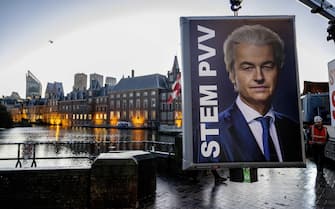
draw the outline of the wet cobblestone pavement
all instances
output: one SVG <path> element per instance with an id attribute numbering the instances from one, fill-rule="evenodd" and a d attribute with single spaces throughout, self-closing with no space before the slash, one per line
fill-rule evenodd
<path id="1" fill-rule="evenodd" d="M 259 209 L 283 209 L 291 208 L 298 209 L 303 208 L 310 209 L 308 208 L 322 209 L 335 208 L 335 172 L 334 165 L 325 167 L 323 173 L 317 173 L 314 162 L 308 160 L 306 168 L 287 168 L 265 169 L 258 169 L 258 181 L 251 183 L 244 183 L 228 181 L 220 184 L 215 184 L 214 178 L 209 171 L 201 171 L 196 180 L 182 176 L 173 176 L 158 174 L 156 196 L 154 200 L 141 204 L 141 208 L 156 209 L 200 209 L 204 208 L 209 209 L 248 209 L 252 208 Z M 220 173 L 229 176 L 228 170 L 225 170 Z"/>

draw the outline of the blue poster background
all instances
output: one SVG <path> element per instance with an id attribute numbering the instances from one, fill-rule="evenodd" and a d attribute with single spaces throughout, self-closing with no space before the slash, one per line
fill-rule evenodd
<path id="1" fill-rule="evenodd" d="M 200 133 L 199 126 L 200 122 L 199 115 L 199 84 L 203 85 L 217 83 L 218 91 L 218 104 L 219 112 L 223 111 L 234 102 L 237 94 L 234 90 L 233 86 L 229 79 L 224 63 L 223 44 L 228 35 L 236 28 L 246 24 L 250 25 L 259 24 L 269 28 L 275 32 L 281 37 L 285 44 L 285 56 L 284 65 L 280 73 L 277 89 L 273 101 L 273 106 L 277 111 L 289 116 L 299 122 L 299 103 L 297 71 L 295 37 L 294 18 L 241 17 L 231 18 L 198 19 L 190 20 L 190 55 L 192 90 L 192 108 L 193 116 L 192 121 L 194 122 L 193 127 L 193 157 L 195 163 L 212 162 L 218 162 L 214 159 L 210 158 L 205 158 L 200 155 Z M 205 45 L 216 49 L 216 56 L 210 58 L 205 60 L 210 64 L 211 68 L 217 71 L 217 77 L 199 77 L 198 66 L 198 56 L 206 52 L 198 49 L 198 37 L 206 34 L 197 30 L 198 25 L 215 30 L 215 37 L 203 42 Z"/>

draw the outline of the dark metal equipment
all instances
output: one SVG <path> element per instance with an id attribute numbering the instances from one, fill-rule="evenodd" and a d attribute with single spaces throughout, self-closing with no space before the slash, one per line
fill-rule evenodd
<path id="1" fill-rule="evenodd" d="M 241 4 L 242 2 L 242 0 L 230 0 L 231 5 L 231 9 L 234 13 L 234 16 L 238 16 L 238 10 L 242 8 Z"/>

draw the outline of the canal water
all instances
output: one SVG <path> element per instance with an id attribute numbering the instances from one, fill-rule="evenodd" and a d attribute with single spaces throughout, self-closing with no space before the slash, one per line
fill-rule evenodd
<path id="1" fill-rule="evenodd" d="M 142 142 L 150 141 L 151 142 L 165 142 L 174 143 L 174 136 L 166 135 L 160 135 L 156 130 L 140 129 L 91 128 L 79 127 L 43 126 L 34 126 L 32 127 L 21 127 L 3 130 L 0 131 L 0 168 L 15 168 L 15 166 L 30 167 L 33 162 L 34 152 L 36 158 L 50 158 L 48 159 L 36 159 L 36 163 L 37 167 L 85 167 L 90 166 L 92 159 L 91 157 L 102 152 L 107 152 L 114 148 L 114 144 L 122 143 L 121 147 L 116 148 L 125 150 L 134 148 L 127 145 L 123 142 L 138 142 L 140 143 L 132 143 L 136 145 L 135 149 L 140 149 L 144 148 Z M 18 161 L 17 156 L 23 158 Z M 64 158 L 62 159 L 49 159 L 51 158 Z"/>

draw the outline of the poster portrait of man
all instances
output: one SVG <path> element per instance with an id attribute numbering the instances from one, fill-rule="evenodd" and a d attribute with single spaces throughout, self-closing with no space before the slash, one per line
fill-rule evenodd
<path id="1" fill-rule="evenodd" d="M 185 126 L 184 133 L 185 167 L 191 167 L 212 164 L 219 164 L 239 166 L 248 164 L 252 166 L 265 167 L 274 167 L 297 166 L 304 164 L 303 144 L 300 118 L 299 87 L 295 41 L 294 17 L 289 16 L 269 17 L 243 17 L 187 18 L 181 18 L 183 47 L 184 91 L 184 110 L 191 109 L 184 113 Z M 187 124 L 189 118 L 192 122 L 191 128 Z"/>

